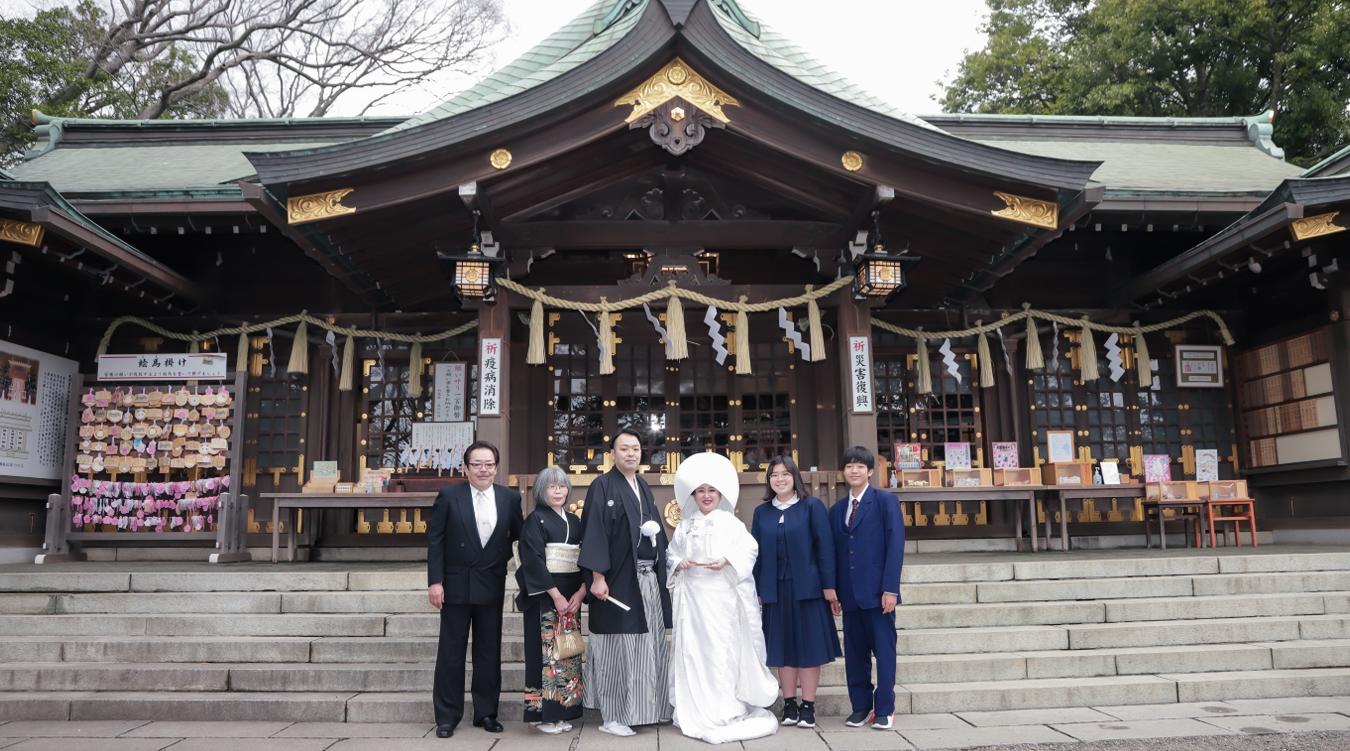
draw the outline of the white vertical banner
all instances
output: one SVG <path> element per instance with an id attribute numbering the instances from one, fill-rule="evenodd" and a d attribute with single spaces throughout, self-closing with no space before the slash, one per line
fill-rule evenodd
<path id="1" fill-rule="evenodd" d="M 498 337 L 482 338 L 480 345 L 479 374 L 479 417 L 501 416 L 501 373 L 502 339 Z"/>
<path id="2" fill-rule="evenodd" d="M 874 410 L 873 395 L 872 360 L 870 352 L 870 338 L 866 336 L 855 336 L 849 338 L 851 409 L 853 413 L 869 413 Z"/>
<path id="3" fill-rule="evenodd" d="M 433 422 L 460 422 L 467 419 L 465 408 L 467 377 L 467 364 L 459 361 L 454 363 L 436 363 L 434 367 L 434 391 Z"/>

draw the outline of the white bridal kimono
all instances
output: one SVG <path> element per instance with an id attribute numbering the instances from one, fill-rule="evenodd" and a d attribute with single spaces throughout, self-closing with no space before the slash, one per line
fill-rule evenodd
<path id="1" fill-rule="evenodd" d="M 674 641 L 671 655 L 670 690 L 675 725 L 687 736 L 713 743 L 733 742 L 772 735 L 779 729 L 776 717 L 766 709 L 778 699 L 778 683 L 766 666 L 766 651 L 761 624 L 761 613 L 752 572 L 759 546 L 743 524 L 730 510 L 739 486 L 727 487 L 726 472 L 691 472 L 693 487 L 708 482 L 723 494 L 723 506 L 704 515 L 682 489 L 677 475 L 677 495 L 682 501 L 682 519 L 668 548 L 668 585 L 672 591 Z M 676 567 L 685 559 L 706 563 L 725 557 L 730 564 L 719 571 L 697 566 L 677 572 Z M 693 456 L 679 467 L 682 474 L 692 462 L 696 470 L 712 460 L 693 461 Z M 699 458 L 727 459 L 715 454 L 699 454 Z M 733 484 L 736 476 L 727 461 L 726 468 Z"/>

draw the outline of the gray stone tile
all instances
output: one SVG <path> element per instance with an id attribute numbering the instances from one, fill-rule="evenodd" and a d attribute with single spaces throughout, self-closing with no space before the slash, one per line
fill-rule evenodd
<path id="1" fill-rule="evenodd" d="M 827 751 L 826 743 L 814 729 L 780 726 L 778 731 L 775 735 L 742 742 L 742 746 L 749 751 Z M 662 736 L 662 751 L 667 751 L 664 746 L 665 737 Z"/>
<path id="2" fill-rule="evenodd" d="M 1350 697 L 1342 696 L 1328 696 L 1326 697 L 1304 697 L 1228 700 L 1223 702 L 1239 710 L 1240 714 L 1255 715 L 1287 714 L 1294 713 L 1335 713 L 1350 714 Z"/>
<path id="3" fill-rule="evenodd" d="M 953 714 L 945 713 L 931 713 L 927 714 L 895 715 L 893 719 L 895 731 L 918 730 L 955 729 L 970 728 L 970 724 Z"/>
<path id="4" fill-rule="evenodd" d="M 450 748 L 454 751 L 488 751 L 492 746 L 492 739 L 469 736 L 462 740 L 458 731 L 452 739 L 424 738 L 416 739 L 402 738 L 384 739 L 368 738 L 340 740 L 327 747 L 327 751 L 446 751 Z"/>
<path id="5" fill-rule="evenodd" d="M 1075 739 L 1044 726 L 1030 725 L 942 730 L 920 730 L 903 732 L 903 737 L 917 749 L 958 748 L 1011 744 L 1052 743 L 1074 743 Z"/>
<path id="6" fill-rule="evenodd" d="M 222 721 L 159 721 L 148 723 L 123 734 L 122 737 L 171 738 L 266 738 L 276 734 L 292 723 L 282 721 L 276 722 L 246 721 L 242 722 Z"/>
<path id="7" fill-rule="evenodd" d="M 0 749 L 8 748 L 16 744 L 23 742 L 28 739 L 16 738 L 0 738 Z"/>
<path id="8" fill-rule="evenodd" d="M 255 738 L 247 740 L 247 751 L 322 751 L 333 744 L 334 740 L 330 738 L 289 738 L 285 739 L 269 738 Z M 218 738 L 186 738 L 171 747 L 177 751 L 240 751 L 241 744 L 238 739 Z"/>
<path id="9" fill-rule="evenodd" d="M 1233 731 L 1248 734 L 1284 733 L 1318 731 L 1350 731 L 1350 716 L 1330 713 L 1320 714 L 1309 714 L 1263 715 L 1205 718 L 1204 722 Z"/>
<path id="10" fill-rule="evenodd" d="M 130 738 L 91 738 L 46 737 L 26 739 L 8 747 L 5 751 L 158 751 L 178 742 L 172 739 Z"/>
<path id="11" fill-rule="evenodd" d="M 1201 718 L 1242 714 L 1239 709 L 1226 702 L 1200 702 L 1192 703 L 1148 704 L 1095 707 L 1096 710 L 1117 719 L 1126 721 L 1141 720 L 1185 718 Z"/>
<path id="12" fill-rule="evenodd" d="M 1178 719 L 1125 721 L 1098 723 L 1056 724 L 1052 728 L 1083 741 L 1186 737 L 1233 734 L 1234 731 L 1208 724 L 1195 719 L 1180 718 Z"/>
<path id="13" fill-rule="evenodd" d="M 891 749 L 907 749 L 914 748 L 895 730 L 881 731 L 866 728 L 866 732 L 856 732 L 856 730 L 824 732 L 820 734 L 831 751 L 887 751 Z M 913 731 L 917 732 L 953 732 L 951 731 Z"/>
<path id="14" fill-rule="evenodd" d="M 435 726 L 417 723 L 380 723 L 302 722 L 292 724 L 272 734 L 279 738 L 422 738 L 434 731 Z"/>
<path id="15" fill-rule="evenodd" d="M 1028 725 L 1047 725 L 1061 723 L 1100 722 L 1114 720 L 1112 716 L 1093 709 L 1080 707 L 974 712 L 961 712 L 956 715 L 965 722 L 978 727 Z"/>
<path id="16" fill-rule="evenodd" d="M 685 736 L 672 724 L 657 726 L 657 747 L 662 751 L 696 751 L 710 747 L 705 742 Z M 608 738 L 612 742 L 625 740 L 613 738 L 598 732 L 599 721 L 587 725 L 583 732 L 577 749 L 593 750 L 596 737 Z M 744 748 L 740 742 L 724 744 L 731 750 Z M 643 731 L 651 728 L 634 728 L 640 733 L 631 740 L 642 737 Z M 617 744 L 611 748 L 619 748 Z"/>
<path id="17" fill-rule="evenodd" d="M 42 738 L 47 737 L 71 737 L 114 738 L 146 724 L 145 720 L 122 721 L 14 721 L 0 726 L 0 737 Z"/>

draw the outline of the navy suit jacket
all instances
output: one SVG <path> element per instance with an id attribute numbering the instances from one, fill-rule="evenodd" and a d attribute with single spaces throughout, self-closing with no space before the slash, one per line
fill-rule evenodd
<path id="1" fill-rule="evenodd" d="M 754 569 L 757 591 L 762 603 L 778 602 L 780 597 L 801 600 L 822 598 L 822 589 L 836 588 L 836 569 L 834 542 L 828 522 L 828 513 L 822 501 L 814 497 L 808 497 L 799 501 L 784 512 L 774 508 L 772 501 L 765 501 L 754 510 L 751 531 L 759 546 L 759 552 Z M 784 518 L 783 524 L 787 546 L 787 556 L 793 587 L 793 592 L 781 593 L 777 591 L 778 531 L 780 517 Z"/>
<path id="2" fill-rule="evenodd" d="M 830 527 L 834 536 L 837 565 L 837 590 L 842 607 L 847 610 L 880 608 L 882 594 L 888 592 L 896 594 L 898 603 L 904 547 L 904 527 L 898 499 L 894 494 L 869 486 L 861 499 L 857 521 L 850 527 L 845 521 L 850 501 L 848 494 L 834 504 L 829 511 Z"/>

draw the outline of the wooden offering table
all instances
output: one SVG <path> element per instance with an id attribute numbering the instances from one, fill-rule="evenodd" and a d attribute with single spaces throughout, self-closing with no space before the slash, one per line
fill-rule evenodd
<path id="1" fill-rule="evenodd" d="M 1073 500 L 1116 498 L 1141 499 L 1145 497 L 1144 485 L 1139 483 L 1104 485 L 1068 485 L 1046 486 L 1058 494 L 1060 517 L 1060 533 L 1062 548 L 1066 551 L 1070 549 L 1070 540 L 1067 530 L 1067 511 L 1068 501 Z M 1047 512 L 1045 520 L 1045 534 L 1048 541 L 1051 536 L 1051 514 Z"/>
<path id="2" fill-rule="evenodd" d="M 1039 544 L 1035 508 L 1036 492 L 1046 490 L 1044 486 L 1027 486 L 910 487 L 890 488 L 902 501 L 917 504 L 929 502 L 986 501 L 996 502 L 1003 501 L 1017 502 L 1022 501 L 1026 502 L 1031 538 L 1031 548 L 1033 552 L 1039 550 Z M 1022 516 L 1019 510 L 1015 515 L 1015 537 L 1020 541 L 1022 534 Z"/>
<path id="3" fill-rule="evenodd" d="M 437 492 L 419 492 L 387 493 L 263 493 L 260 497 L 271 500 L 273 512 L 271 563 L 278 563 L 281 513 L 287 512 L 288 553 L 287 560 L 291 562 L 295 560 L 296 542 L 295 513 L 297 509 L 321 509 L 410 508 L 432 508 Z"/>

